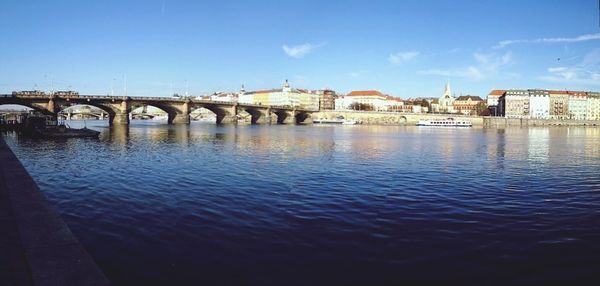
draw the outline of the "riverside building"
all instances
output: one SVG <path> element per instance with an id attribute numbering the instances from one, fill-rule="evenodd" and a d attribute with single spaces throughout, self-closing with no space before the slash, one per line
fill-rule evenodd
<path id="1" fill-rule="evenodd" d="M 452 96 L 449 82 L 447 82 L 445 86 L 444 92 L 442 96 L 438 99 L 438 112 L 444 112 L 451 113 L 455 112 L 454 107 L 455 98 Z"/>
<path id="2" fill-rule="evenodd" d="M 568 91 L 568 103 L 569 119 L 582 120 L 586 120 L 587 102 L 587 95 L 585 92 L 577 91 Z"/>
<path id="3" fill-rule="evenodd" d="M 567 91 L 549 90 L 550 104 L 550 119 L 569 119 L 568 109 L 568 105 L 569 97 Z"/>
<path id="4" fill-rule="evenodd" d="M 288 81 L 286 79 L 284 86 L 280 89 L 261 90 L 248 92 L 239 95 L 238 102 L 242 103 L 277 106 L 287 106 L 303 108 L 311 110 L 319 110 L 319 95 L 308 91 L 309 90 L 301 89 L 291 88 Z"/>
<path id="5" fill-rule="evenodd" d="M 485 104 L 484 100 L 478 96 L 473 96 L 468 95 L 464 96 L 460 96 L 454 101 L 454 105 L 453 106 L 455 111 L 466 115 L 477 115 L 477 105 L 481 104 Z"/>
<path id="6" fill-rule="evenodd" d="M 498 108 L 502 116 L 509 118 L 529 118 L 529 91 L 525 90 L 507 90 L 504 95 L 499 98 L 499 103 Z"/>
<path id="7" fill-rule="evenodd" d="M 335 105 L 337 110 L 344 110 L 355 109 L 357 105 L 360 109 L 361 106 L 369 106 L 374 111 L 401 111 L 403 103 L 401 99 L 384 94 L 376 90 L 360 90 L 356 91 L 352 91 L 345 96 L 337 99 Z"/>
<path id="8" fill-rule="evenodd" d="M 586 118 L 589 120 L 600 120 L 600 93 L 596 92 L 588 92 L 587 95 L 587 99 Z"/>
<path id="9" fill-rule="evenodd" d="M 550 115 L 550 96 L 548 91 L 535 89 L 536 90 L 529 90 L 529 98 L 530 118 L 541 119 L 549 119 Z"/>

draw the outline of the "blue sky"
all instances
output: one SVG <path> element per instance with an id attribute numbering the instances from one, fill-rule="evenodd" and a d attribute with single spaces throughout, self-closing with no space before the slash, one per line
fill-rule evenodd
<path id="1" fill-rule="evenodd" d="M 183 93 L 187 83 L 191 94 L 238 90 L 242 83 L 249 90 L 278 87 L 287 77 L 293 86 L 310 89 L 331 88 L 341 93 L 359 89 L 374 89 L 403 98 L 441 95 L 445 81 L 449 80 L 455 94 L 485 95 L 493 88 L 536 88 L 600 90 L 600 38 L 598 0 L 530 1 L 375 1 L 174 1 L 170 0 L 124 1 L 28 1 L 0 0 L 0 92 L 35 89 L 50 90 L 52 81 L 56 90 L 72 89 L 91 94 L 109 94 L 113 85 L 116 94 L 123 94 L 123 77 L 127 78 L 129 95 L 167 96 L 171 91 Z"/>

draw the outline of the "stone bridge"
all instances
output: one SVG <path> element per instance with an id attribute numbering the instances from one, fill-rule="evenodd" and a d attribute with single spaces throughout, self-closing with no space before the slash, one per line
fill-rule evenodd
<path id="1" fill-rule="evenodd" d="M 270 106 L 206 100 L 199 100 L 188 98 L 150 97 L 130 97 L 64 94 L 24 94 L 14 93 L 12 94 L 0 94 L 0 105 L 7 104 L 14 104 L 28 107 L 46 114 L 56 115 L 63 109 L 76 105 L 90 105 L 104 110 L 108 115 L 110 124 L 124 125 L 129 124 L 129 115 L 133 109 L 144 106 L 153 106 L 164 111 L 168 114 L 168 124 L 190 124 L 190 112 L 200 108 L 205 108 L 216 114 L 216 124 L 237 122 L 239 112 L 245 111 L 251 115 L 251 123 L 256 124 L 307 124 L 312 123 L 311 115 L 314 111 L 305 109 L 287 106 Z"/>

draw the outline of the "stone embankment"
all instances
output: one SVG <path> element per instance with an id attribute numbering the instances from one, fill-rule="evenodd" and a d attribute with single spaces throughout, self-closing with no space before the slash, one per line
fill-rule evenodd
<path id="1" fill-rule="evenodd" d="M 27 172 L 0 135 L 0 285 L 110 285 L 110 283 L 55 210 L 40 191 L 37 185 Z"/>
<path id="2" fill-rule="evenodd" d="M 524 127 L 547 126 L 600 126 L 600 121 L 584 120 L 562 120 L 540 119 L 527 119 L 496 117 L 483 117 L 483 126 L 492 128 L 497 127 Z"/>
<path id="3" fill-rule="evenodd" d="M 357 120 L 368 125 L 415 125 L 420 120 L 437 120 L 449 118 L 462 119 L 469 120 L 475 126 L 480 126 L 493 128 L 514 127 L 555 126 L 600 126 L 600 121 L 584 120 L 561 120 L 539 119 L 520 119 L 496 117 L 469 116 L 450 114 L 431 114 L 427 113 L 423 114 L 391 112 L 353 111 L 322 111 L 312 114 L 312 119 L 334 119 L 340 117 L 346 119 Z"/>
<path id="4" fill-rule="evenodd" d="M 469 116 L 450 114 L 419 114 L 411 113 L 389 112 L 356 111 L 321 111 L 311 115 L 313 120 L 322 118 L 327 119 L 334 119 L 341 116 L 345 119 L 348 119 L 360 121 L 364 124 L 373 125 L 415 125 L 420 120 L 429 120 L 453 118 L 459 118 L 469 120 L 476 126 L 483 126 L 483 117 L 475 116 Z"/>

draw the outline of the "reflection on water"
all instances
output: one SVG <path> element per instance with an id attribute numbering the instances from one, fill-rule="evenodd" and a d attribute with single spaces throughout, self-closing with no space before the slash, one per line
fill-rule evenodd
<path id="1" fill-rule="evenodd" d="M 102 132 L 99 139 L 71 139 L 50 141 L 22 138 L 10 133 L 4 137 L 96 261 L 117 285 L 207 284 L 212 285 L 341 285 L 396 285 L 417 280 L 424 283 L 475 284 L 539 283 L 543 281 L 580 281 L 597 279 L 600 225 L 600 128 L 553 128 L 461 129 L 360 126 L 268 126 L 199 124 L 172 126 L 150 121 L 133 121 L 133 125 L 108 127 L 106 122 L 87 122 L 87 126 Z"/>

